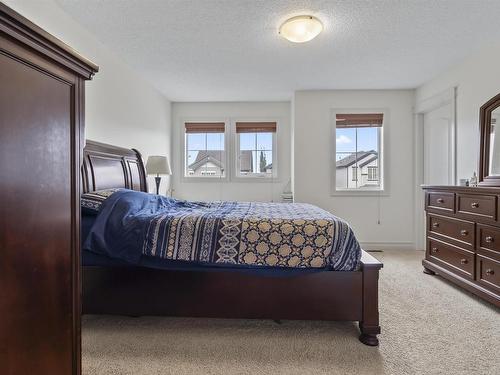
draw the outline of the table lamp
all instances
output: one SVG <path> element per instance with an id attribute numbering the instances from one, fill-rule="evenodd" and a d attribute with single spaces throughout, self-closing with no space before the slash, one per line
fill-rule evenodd
<path id="1" fill-rule="evenodd" d="M 156 175 L 155 179 L 156 185 L 156 194 L 159 195 L 159 190 L 161 179 L 160 175 L 171 175 L 171 171 L 169 163 L 167 156 L 149 156 L 146 165 L 146 170 L 149 175 Z"/>

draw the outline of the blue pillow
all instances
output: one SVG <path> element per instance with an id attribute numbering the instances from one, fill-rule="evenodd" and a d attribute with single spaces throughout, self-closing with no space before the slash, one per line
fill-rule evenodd
<path id="1" fill-rule="evenodd" d="M 94 191 L 82 194 L 81 199 L 81 204 L 82 212 L 87 214 L 96 215 L 100 210 L 100 208 L 103 202 L 116 191 L 121 190 L 121 188 L 113 188 L 109 189 Z"/>

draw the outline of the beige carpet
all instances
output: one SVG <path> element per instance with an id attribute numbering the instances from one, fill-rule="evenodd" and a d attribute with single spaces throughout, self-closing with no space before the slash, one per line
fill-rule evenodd
<path id="1" fill-rule="evenodd" d="M 368 347 L 359 343 L 357 326 L 349 322 L 320 322 L 286 321 L 281 326 L 271 321 L 199 319 L 148 317 L 139 318 L 88 316 L 83 319 L 83 374 L 132 374 L 136 375 L 155 374 L 339 374 L 476 374 L 492 375 L 500 374 L 500 315 L 498 310 L 436 276 L 423 275 L 420 261 L 424 252 L 387 251 L 372 254 L 384 262 L 380 285 L 381 299 L 380 303 L 382 332 L 379 348 Z"/>

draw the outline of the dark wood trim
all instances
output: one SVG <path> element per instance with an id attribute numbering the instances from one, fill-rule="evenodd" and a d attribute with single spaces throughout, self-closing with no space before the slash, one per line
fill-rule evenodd
<path id="1" fill-rule="evenodd" d="M 74 221 L 73 233 L 74 239 L 72 253 L 72 264 L 73 268 L 72 273 L 73 305 L 73 357 L 73 372 L 78 375 L 81 374 L 81 316 L 82 312 L 81 303 L 82 280 L 81 263 L 81 208 L 80 204 L 81 188 L 79 173 L 82 164 L 83 146 L 82 148 L 85 123 L 85 79 L 79 78 L 76 83 L 74 90 L 75 99 L 72 102 L 74 106 L 74 124 L 72 144 L 73 151 L 72 156 L 72 181 L 74 181 L 72 188 L 74 196 L 73 197 L 72 218 Z"/>
<path id="2" fill-rule="evenodd" d="M 490 122 L 492 111 L 500 106 L 500 94 L 498 94 L 483 105 L 480 109 L 480 114 L 479 118 L 480 124 L 480 145 L 478 182 L 480 186 L 500 186 L 500 176 L 489 176 L 489 162 L 490 140 L 491 125 Z"/>
<path id="3" fill-rule="evenodd" d="M 436 191 L 451 192 L 468 194 L 471 193 L 475 194 L 496 195 L 500 195 L 500 187 L 486 186 L 471 187 L 461 186 L 434 185 L 422 185 L 421 188 L 425 191 Z"/>
<path id="4" fill-rule="evenodd" d="M 30 48 L 60 64 L 86 79 L 91 79 L 94 74 L 98 72 L 99 69 L 97 65 L 82 56 L 69 46 L 26 18 L 4 4 L 0 1 L 0 31 L 9 36 L 26 47 Z"/>
<path id="5" fill-rule="evenodd" d="M 360 341 L 369 346 L 378 346 L 378 340 L 377 335 L 381 333 L 381 329 L 379 323 L 378 298 L 378 285 L 379 271 L 382 266 L 374 257 L 364 251 L 363 254 L 362 261 L 363 267 L 362 271 L 363 275 L 363 313 L 362 319 L 359 323 L 359 327 L 361 332 Z"/>
<path id="6" fill-rule="evenodd" d="M 141 153 L 135 149 L 129 149 L 89 140 L 87 139 L 83 153 L 83 162 L 81 171 L 82 187 L 82 192 L 87 192 L 97 190 L 103 187 L 107 188 L 118 187 L 147 192 L 148 191 L 147 176 Z M 111 168 L 109 164 L 100 164 L 93 162 L 97 159 L 107 159 L 111 162 L 116 161 L 115 166 Z M 131 169 L 131 162 L 137 165 L 138 182 L 134 180 L 134 175 Z M 115 182 L 119 180 L 124 182 L 120 185 Z M 104 172 L 101 174 L 101 167 Z"/>
<path id="7" fill-rule="evenodd" d="M 162 270 L 139 267 L 83 267 L 83 314 L 106 314 L 136 316 L 147 315 L 286 320 L 285 319 L 358 321 L 361 333 L 360 342 L 373 346 L 378 344 L 377 336 L 380 332 L 378 302 L 378 274 L 383 264 L 367 253 L 363 252 L 360 270 L 351 272 L 327 271 L 289 276 L 263 276 L 241 271 L 228 270 L 194 271 L 182 271 Z"/>

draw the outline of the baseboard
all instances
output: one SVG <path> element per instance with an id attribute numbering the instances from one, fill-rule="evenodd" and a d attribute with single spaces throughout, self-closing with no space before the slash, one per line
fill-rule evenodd
<path id="1" fill-rule="evenodd" d="M 360 242 L 361 247 L 365 250 L 405 250 L 403 251 L 411 250 L 415 250 L 415 244 L 412 242 Z"/>

